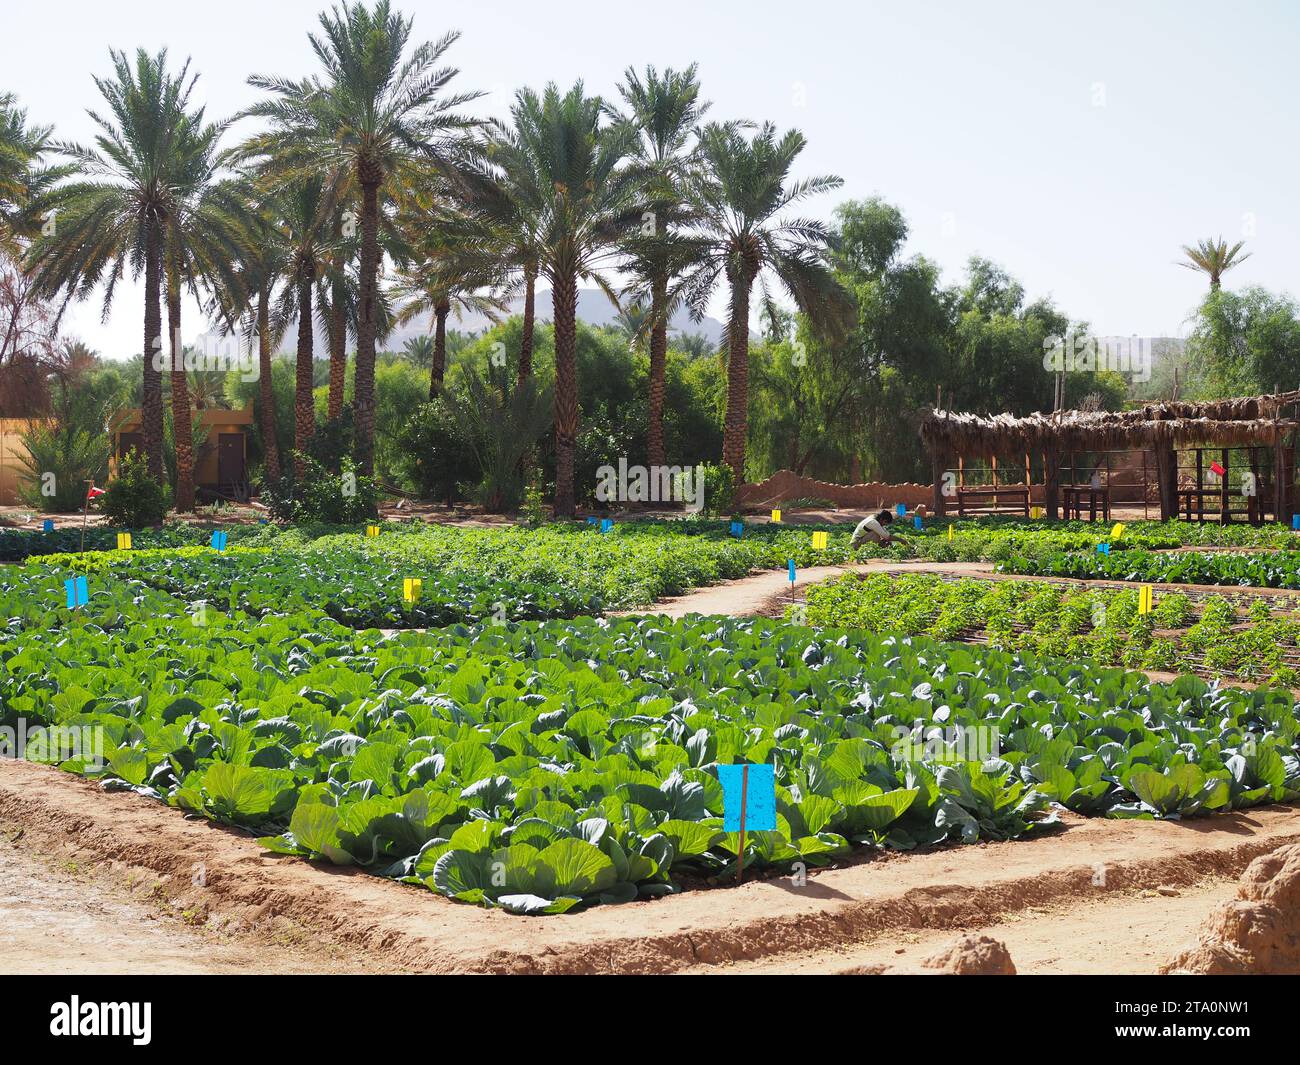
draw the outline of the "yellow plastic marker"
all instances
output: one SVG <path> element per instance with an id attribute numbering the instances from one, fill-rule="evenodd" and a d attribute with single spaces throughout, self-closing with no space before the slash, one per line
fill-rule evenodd
<path id="1" fill-rule="evenodd" d="M 131 533 L 117 533 L 117 550 L 130 550 L 132 546 Z"/>
<path id="2" fill-rule="evenodd" d="M 780 523 L 782 519 L 782 513 L 780 509 L 775 509 L 771 511 L 771 521 L 774 523 Z"/>
<path id="3" fill-rule="evenodd" d="M 405 578 L 403 586 L 403 598 L 406 603 L 414 603 L 419 600 L 422 588 L 422 579 Z"/>
<path id="4" fill-rule="evenodd" d="M 377 525 L 367 525 L 365 535 L 368 537 L 376 537 L 380 535 L 380 527 Z"/>
<path id="5" fill-rule="evenodd" d="M 950 524 L 948 527 L 948 535 L 947 537 L 950 543 L 954 540 L 954 526 Z"/>
<path id="6" fill-rule="evenodd" d="M 1119 539 L 1122 535 L 1125 527 L 1123 523 L 1116 523 L 1113 527 L 1111 533 L 1111 540 Z"/>
<path id="7" fill-rule="evenodd" d="M 828 533 L 824 531 L 816 531 L 812 533 L 812 547 L 815 549 L 825 549 L 828 545 Z"/>
<path id="8" fill-rule="evenodd" d="M 1139 604 L 1138 606 L 1139 614 L 1148 614 L 1152 612 L 1153 606 L 1153 587 L 1150 585 L 1141 585 L 1139 588 Z"/>

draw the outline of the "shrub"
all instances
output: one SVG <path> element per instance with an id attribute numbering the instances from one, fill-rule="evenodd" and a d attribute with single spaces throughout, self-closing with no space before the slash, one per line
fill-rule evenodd
<path id="1" fill-rule="evenodd" d="M 147 459 L 133 448 L 121 459 L 116 476 L 109 483 L 102 498 L 102 510 L 112 525 L 128 528 L 138 528 L 161 525 L 170 506 L 170 491 L 156 480 L 149 471 Z"/>
<path id="2" fill-rule="evenodd" d="M 477 457 L 444 393 L 419 406 L 403 427 L 399 435 L 398 471 L 403 480 L 411 485 L 422 499 L 444 500 L 451 506 L 459 492 L 459 481 L 477 483 L 482 473 Z"/>
<path id="3" fill-rule="evenodd" d="M 706 462 L 698 464 L 695 469 L 695 476 L 704 480 L 704 513 L 713 516 L 732 513 L 734 507 L 736 486 L 732 469 L 727 464 Z"/>
<path id="4" fill-rule="evenodd" d="M 23 503 L 40 511 L 55 513 L 71 513 L 81 510 L 89 479 L 101 480 L 107 472 L 109 449 L 108 440 L 104 433 L 53 422 L 35 425 L 21 437 L 28 454 L 19 460 L 24 476 L 17 493 Z"/>
<path id="5" fill-rule="evenodd" d="M 378 491 L 375 481 L 358 473 L 355 463 L 349 456 L 341 459 L 341 471 L 336 474 L 329 471 L 310 455 L 300 455 L 304 468 L 304 476 L 300 481 L 294 474 L 294 455 L 287 458 L 286 472 L 279 480 L 265 487 L 262 497 L 276 521 L 289 523 L 355 525 L 373 518 L 377 512 Z"/>

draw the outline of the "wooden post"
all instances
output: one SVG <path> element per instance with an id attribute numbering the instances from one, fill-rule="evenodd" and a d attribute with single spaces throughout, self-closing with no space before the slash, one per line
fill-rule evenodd
<path id="1" fill-rule="evenodd" d="M 1221 451 L 1221 464 L 1225 472 L 1221 475 L 1220 498 L 1220 522 L 1225 525 L 1230 523 L 1229 504 L 1229 491 L 1228 487 L 1229 477 L 1229 451 L 1224 447 Z"/>
<path id="2" fill-rule="evenodd" d="M 946 513 L 946 502 L 943 492 L 943 477 L 946 472 L 942 454 L 936 449 L 931 452 L 931 464 L 933 483 L 933 501 L 934 513 L 936 517 L 944 517 Z"/>
<path id="3" fill-rule="evenodd" d="M 1059 481 L 1058 458 L 1055 450 L 1050 450 L 1043 453 L 1044 483 L 1044 497 L 1046 517 L 1052 521 L 1058 520 L 1059 514 Z"/>
<path id="4" fill-rule="evenodd" d="M 743 882 L 744 863 L 746 839 L 748 771 L 749 766 L 746 762 L 742 768 L 742 788 L 740 810 L 740 828 L 738 856 L 737 885 Z"/>

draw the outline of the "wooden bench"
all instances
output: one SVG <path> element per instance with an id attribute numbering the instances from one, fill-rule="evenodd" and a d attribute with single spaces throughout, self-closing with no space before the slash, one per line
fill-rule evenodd
<path id="1" fill-rule="evenodd" d="M 1028 518 L 1030 511 L 1030 488 L 1023 486 L 990 486 L 970 487 L 958 486 L 957 491 L 958 516 L 963 517 L 970 513 L 999 513 L 1009 509 L 999 504 L 1002 499 L 1014 501 L 1014 508 Z M 980 502 L 987 499 L 986 505 Z"/>

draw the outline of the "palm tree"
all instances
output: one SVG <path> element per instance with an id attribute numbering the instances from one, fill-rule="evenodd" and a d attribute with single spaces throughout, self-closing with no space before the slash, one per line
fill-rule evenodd
<path id="1" fill-rule="evenodd" d="M 1221 237 L 1216 240 L 1207 240 L 1199 241 L 1196 247 L 1184 246 L 1182 249 L 1188 261 L 1178 264 L 1189 269 L 1201 271 L 1209 275 L 1211 292 L 1220 290 L 1222 274 L 1250 257 L 1250 253 L 1238 255 L 1245 243 L 1241 240 L 1230 248 Z"/>
<path id="2" fill-rule="evenodd" d="M 643 80 L 632 67 L 626 70 L 620 92 L 630 112 L 628 119 L 639 131 L 636 156 L 648 171 L 647 208 L 641 228 L 628 244 L 629 266 L 635 280 L 632 290 L 638 302 L 645 304 L 649 334 L 649 362 L 647 432 L 647 462 L 651 467 L 665 464 L 663 414 L 668 323 L 680 300 L 680 292 L 673 289 L 674 274 L 689 267 L 696 244 L 681 239 L 677 229 L 689 219 L 685 204 L 695 155 L 688 147 L 692 134 L 709 105 L 701 100 L 695 64 L 680 73 L 668 68 L 662 75 L 648 66 Z"/>
<path id="3" fill-rule="evenodd" d="M 619 243 L 641 220 L 642 168 L 626 164 L 635 147 L 636 130 L 625 122 L 603 122 L 604 106 L 599 97 L 587 97 L 580 81 L 562 95 L 556 85 L 549 83 L 541 97 L 529 89 L 519 91 L 512 111 L 516 137 L 496 145 L 496 158 L 504 170 L 532 183 L 526 190 L 527 201 L 538 205 L 539 273 L 549 281 L 552 290 L 555 355 L 556 481 L 555 514 L 570 517 L 575 509 L 574 466 L 579 413 L 576 368 L 576 307 L 579 280 L 596 282 L 617 305 L 617 298 L 603 273 L 616 256 Z"/>
<path id="4" fill-rule="evenodd" d="M 840 177 L 819 177 L 788 183 L 790 169 L 806 142 L 802 134 L 792 129 L 778 139 L 774 124 L 764 123 L 749 139 L 740 123 L 713 124 L 701 130 L 698 141 L 704 177 L 691 189 L 692 208 L 697 218 L 699 267 L 689 277 L 683 293 L 698 320 L 718 280 L 725 275 L 730 291 L 729 319 L 726 326 L 728 391 L 724 428 L 723 460 L 731 467 L 738 484 L 743 482 L 747 430 L 749 321 L 752 290 L 757 281 L 773 321 L 778 313 L 763 274 L 770 270 L 794 302 L 815 324 L 840 323 L 848 310 L 847 299 L 828 266 L 826 256 L 831 238 L 828 228 L 818 220 L 785 217 L 786 208 L 812 195 L 841 186 Z"/>
<path id="5" fill-rule="evenodd" d="M 255 337 L 258 348 L 259 415 L 265 477 L 270 483 L 280 479 L 280 467 L 271 359 L 273 350 L 281 340 L 283 322 L 272 323 L 272 303 L 285 268 L 283 249 L 277 238 L 274 218 L 249 177 L 241 181 L 240 195 L 246 205 L 248 237 L 237 259 L 238 283 L 229 289 L 220 289 L 214 293 L 211 311 L 214 317 L 222 314 L 230 323 L 243 318 L 245 337 L 251 342 Z"/>
<path id="6" fill-rule="evenodd" d="M 42 160 L 50 152 L 52 127 L 28 125 L 26 110 L 18 107 L 14 95 L 0 92 L 0 250 L 18 259 L 32 238 L 39 233 L 43 212 L 58 204 L 57 184 L 74 170 L 71 166 L 42 166 Z"/>
<path id="7" fill-rule="evenodd" d="M 88 177 L 61 189 L 62 211 L 57 220 L 57 235 L 40 237 L 31 249 L 31 265 L 38 288 L 49 297 L 63 292 L 64 301 L 86 297 L 102 282 L 104 315 L 108 313 L 121 278 L 128 272 L 144 279 L 142 428 L 149 471 L 161 482 L 163 478 L 163 417 L 161 379 L 162 350 L 160 292 L 167 221 L 173 205 L 173 186 L 185 115 L 194 80 L 187 77 L 187 62 L 175 76 L 168 73 L 166 49 L 153 56 L 140 49 L 132 66 L 125 53 L 112 51 L 113 75 L 93 80 L 108 106 L 107 114 L 89 113 L 99 129 L 94 147 L 56 144 Z"/>
<path id="8" fill-rule="evenodd" d="M 426 203 L 429 196 L 440 206 L 419 210 L 413 205 L 407 209 L 404 258 L 394 295 L 402 304 L 397 321 L 407 323 L 424 313 L 432 313 L 433 337 L 429 398 L 433 399 L 441 389 L 446 369 L 447 345 L 446 322 L 452 311 L 484 314 L 494 323 L 508 307 L 498 293 L 505 285 L 507 270 L 493 256 L 482 254 L 481 232 L 475 221 L 449 203 L 452 193 L 445 183 L 426 190 Z"/>
<path id="9" fill-rule="evenodd" d="M 176 510 L 193 511 L 195 498 L 191 404 L 181 336 L 181 301 L 183 288 L 198 296 L 201 288 L 211 291 L 232 289 L 239 284 L 238 257 L 246 241 L 244 204 L 237 183 L 218 180 L 220 161 L 216 146 L 225 129 L 225 124 L 204 124 L 202 108 L 181 118 L 171 202 L 165 224 L 164 251 L 164 274 L 170 341 L 170 379 L 176 464 Z"/>
<path id="10" fill-rule="evenodd" d="M 404 342 L 403 348 L 404 356 L 415 366 L 423 369 L 432 367 L 434 353 L 434 343 L 432 337 L 421 334 L 413 337 Z"/>
<path id="11" fill-rule="evenodd" d="M 272 126 L 263 141 L 281 177 L 295 180 L 349 170 L 360 190 L 360 299 L 354 384 L 358 465 L 364 474 L 373 473 L 375 352 L 378 324 L 381 198 L 411 170 L 445 163 L 455 143 L 476 123 L 456 111 L 481 93 L 444 94 L 457 70 L 436 65 L 460 35 L 450 32 L 435 43 L 420 43 L 405 59 L 413 21 L 391 10 L 388 0 L 380 0 L 370 9 L 364 3 L 344 4 L 319 17 L 323 33 L 308 37 L 325 70 L 324 80 L 314 77 L 297 82 L 275 77 L 253 76 L 248 83 L 273 94 L 273 98 L 249 109 L 248 114 L 268 119 Z"/>
<path id="12" fill-rule="evenodd" d="M 323 265 L 336 250 L 337 236 L 332 227 L 336 204 L 336 190 L 320 179 L 307 179 L 294 186 L 280 189 L 270 202 L 275 236 L 284 265 L 284 282 L 276 315 L 281 324 L 297 319 L 297 341 L 295 371 L 295 474 L 300 478 L 305 472 L 302 456 L 315 431 L 314 374 L 314 327 Z"/>

